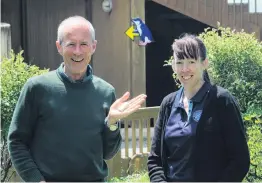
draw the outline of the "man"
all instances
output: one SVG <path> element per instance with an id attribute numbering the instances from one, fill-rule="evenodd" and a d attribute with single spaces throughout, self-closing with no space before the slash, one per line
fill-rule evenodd
<path id="1" fill-rule="evenodd" d="M 115 90 L 110 84 L 92 74 L 92 69 L 89 64 L 92 56 L 96 48 L 95 32 L 91 23 L 82 17 L 74 16 L 64 20 L 58 27 L 58 39 L 56 43 L 57 48 L 64 61 L 57 70 L 38 76 L 29 79 L 24 86 L 22 90 L 14 112 L 9 131 L 8 144 L 11 157 L 14 166 L 18 173 L 25 182 L 42 182 L 46 181 L 59 182 L 78 182 L 83 181 L 88 182 L 103 181 L 108 174 L 108 169 L 104 160 L 110 159 L 116 154 L 120 147 L 121 139 L 120 131 L 117 124 L 118 120 L 129 115 L 138 109 L 145 100 L 146 96 L 142 94 L 127 102 L 129 95 L 129 91 L 119 99 L 115 100 Z"/>

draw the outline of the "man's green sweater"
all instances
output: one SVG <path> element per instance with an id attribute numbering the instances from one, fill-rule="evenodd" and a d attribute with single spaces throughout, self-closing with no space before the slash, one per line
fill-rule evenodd
<path id="1" fill-rule="evenodd" d="M 71 82 L 62 71 L 61 68 L 43 75 L 34 77 L 27 81 L 22 90 L 14 112 L 9 132 L 8 141 L 9 150 L 13 164 L 19 174 L 24 181 L 28 182 L 51 181 L 55 182 L 62 181 L 67 182 L 72 181 L 76 182 L 81 181 L 96 181 L 103 180 L 108 174 L 107 166 L 104 160 L 112 158 L 118 152 L 121 142 L 120 130 L 112 131 L 105 124 L 107 115 L 111 105 L 115 100 L 115 95 L 114 88 L 109 84 L 103 80 L 93 75 L 91 67 L 89 65 L 87 77 L 81 82 Z"/>

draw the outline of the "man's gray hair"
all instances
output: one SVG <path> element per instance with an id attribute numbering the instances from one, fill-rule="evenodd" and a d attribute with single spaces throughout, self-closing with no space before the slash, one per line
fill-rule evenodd
<path id="1" fill-rule="evenodd" d="M 95 39 L 95 31 L 93 26 L 88 20 L 81 16 L 72 16 L 68 18 L 67 18 L 60 23 L 58 27 L 57 34 L 57 41 L 59 41 L 61 45 L 62 41 L 63 43 L 64 33 L 64 27 L 67 25 L 73 24 L 78 21 L 86 22 L 89 27 L 90 33 L 91 33 L 92 41 L 96 40 Z"/>

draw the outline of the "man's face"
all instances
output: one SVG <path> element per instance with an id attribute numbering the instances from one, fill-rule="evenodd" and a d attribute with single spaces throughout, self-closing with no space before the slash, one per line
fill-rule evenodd
<path id="1" fill-rule="evenodd" d="M 174 60 L 172 64 L 172 67 L 182 85 L 187 88 L 192 89 L 198 86 L 199 82 L 200 84 L 202 79 L 203 81 L 203 72 L 205 68 L 206 70 L 207 64 L 207 60 L 206 60 L 202 62 L 198 60 L 190 59 L 186 59 L 184 60 Z"/>
<path id="2" fill-rule="evenodd" d="M 88 65 L 90 63 L 92 54 L 93 54 L 96 48 L 96 42 L 94 39 L 92 42 L 92 37 L 89 28 L 86 24 L 76 24 L 78 25 L 73 25 L 65 27 L 64 30 L 64 34 L 62 42 L 57 41 L 56 44 L 58 51 L 62 56 L 64 61 L 65 67 L 66 72 L 68 72 L 70 76 L 71 75 L 81 75 L 85 73 Z"/>

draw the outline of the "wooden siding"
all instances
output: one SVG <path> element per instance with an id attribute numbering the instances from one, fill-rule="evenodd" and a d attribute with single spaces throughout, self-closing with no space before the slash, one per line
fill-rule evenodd
<path id="1" fill-rule="evenodd" d="M 102 9 L 102 1 L 94 0 L 4 0 L 1 2 L 2 8 L 2 15 L 3 21 L 11 24 L 12 44 L 12 48 L 17 52 L 23 48 L 26 62 L 37 65 L 42 68 L 50 68 L 50 70 L 55 70 L 62 61 L 62 57 L 58 54 L 55 43 L 57 36 L 57 27 L 62 20 L 73 15 L 80 15 L 85 17 L 92 22 L 96 31 L 96 37 L 98 41 L 97 49 L 91 63 L 94 69 L 94 73 L 112 84 L 116 89 L 117 97 L 121 96 L 124 92 L 131 91 L 131 97 L 141 93 L 145 93 L 145 48 L 139 46 L 131 41 L 124 33 L 131 24 L 131 17 L 137 16 L 144 19 L 145 15 L 144 1 L 130 0 L 113 0 L 113 9 L 111 13 L 105 13 Z"/>
<path id="2" fill-rule="evenodd" d="M 237 3 L 229 4 L 227 0 L 193 0 L 195 1 L 189 0 L 151 0 L 176 11 L 192 18 L 199 21 L 214 27 L 217 27 L 217 22 L 220 22 L 221 25 L 225 27 L 228 26 L 234 29 L 239 30 L 243 29 L 250 33 L 255 31 L 257 38 L 262 39 L 260 35 L 262 35 L 262 13 L 250 13 L 248 4 L 241 3 Z"/>
<path id="3" fill-rule="evenodd" d="M 52 70 L 56 68 L 62 61 L 60 56 L 58 55 L 55 43 L 57 35 L 57 28 L 60 22 L 64 19 L 70 16 L 75 15 L 80 15 L 88 18 L 92 16 L 91 15 L 88 10 L 90 6 L 90 0 L 79 0 L 75 1 L 69 0 L 4 0 L 1 2 L 2 8 L 2 21 L 11 24 L 12 48 L 17 52 L 22 49 L 24 50 L 24 55 L 27 62 L 38 65 L 42 68 L 44 67 L 49 68 Z"/>
<path id="4" fill-rule="evenodd" d="M 1 3 L 1 22 L 3 22 L 7 23 L 11 25 L 11 37 L 12 49 L 16 52 L 20 51 L 22 47 L 22 35 L 23 33 L 21 25 L 22 25 L 21 6 L 21 0 L 2 0 Z"/>
<path id="5" fill-rule="evenodd" d="M 86 12 L 87 4 L 86 0 L 69 1 L 61 0 L 46 0 L 42 1 L 30 0 L 25 0 L 26 11 L 24 19 L 25 17 L 26 27 L 26 35 L 27 45 L 26 45 L 28 56 L 29 62 L 37 65 L 41 67 L 48 67 L 52 69 L 57 68 L 62 61 L 62 57 L 58 54 L 55 43 L 57 36 L 57 28 L 60 22 L 64 19 L 70 16 L 75 15 L 80 15 L 88 18 L 90 15 Z"/>
<path id="6" fill-rule="evenodd" d="M 145 47 L 140 47 L 129 39 L 124 33 L 131 25 L 131 17 L 137 16 L 144 19 L 145 14 L 144 5 L 144 1 L 130 0 L 113 0 L 113 11 L 109 14 L 102 11 L 100 1 L 92 1 L 92 10 L 94 10 L 92 14 L 92 19 L 96 32 L 96 37 L 98 42 L 96 51 L 93 58 L 94 73 L 98 76 L 103 78 L 117 88 L 117 97 L 122 96 L 124 92 L 129 91 L 131 92 L 131 97 L 141 93 L 145 93 Z"/>

